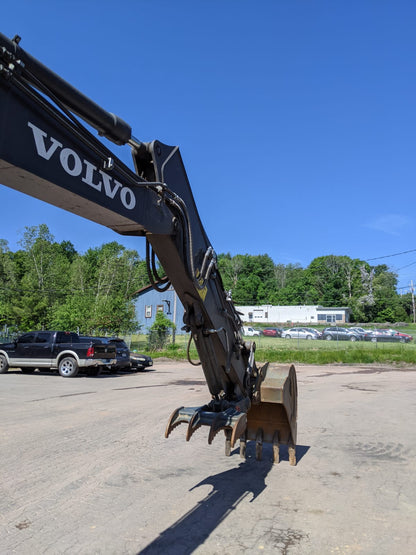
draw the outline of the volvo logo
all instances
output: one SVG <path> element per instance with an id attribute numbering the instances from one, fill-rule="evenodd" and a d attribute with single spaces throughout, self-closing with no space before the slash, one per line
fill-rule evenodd
<path id="1" fill-rule="evenodd" d="M 87 160 L 83 159 L 72 149 L 66 147 L 52 136 L 48 137 L 47 133 L 29 121 L 28 125 L 32 130 L 35 144 L 38 155 L 48 161 L 55 155 L 59 158 L 60 163 L 64 171 L 71 176 L 76 177 L 82 176 L 82 182 L 98 191 L 104 192 L 106 196 L 112 199 L 118 194 L 122 204 L 127 209 L 133 209 L 136 204 L 136 199 L 133 191 L 103 171 Z"/>

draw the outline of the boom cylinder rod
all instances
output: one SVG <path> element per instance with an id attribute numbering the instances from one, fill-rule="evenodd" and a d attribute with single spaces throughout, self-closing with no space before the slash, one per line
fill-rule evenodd
<path id="1" fill-rule="evenodd" d="M 16 60 L 20 60 L 23 64 L 23 74 L 28 81 L 35 87 L 37 87 L 36 82 L 32 82 L 29 75 L 25 74 L 25 68 L 44 85 L 72 112 L 94 127 L 100 134 L 118 145 L 123 145 L 129 142 L 132 138 L 132 131 L 130 125 L 116 115 L 105 110 L 24 50 L 18 44 L 18 40 L 10 40 L 4 34 L 0 33 L 0 56 L 4 61 L 8 61 L 7 51 L 14 55 Z"/>

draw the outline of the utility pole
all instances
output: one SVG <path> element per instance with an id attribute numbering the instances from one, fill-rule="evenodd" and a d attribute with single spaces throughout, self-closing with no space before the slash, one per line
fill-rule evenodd
<path id="1" fill-rule="evenodd" d="M 176 323 L 177 307 L 177 295 L 175 290 L 173 291 L 174 295 L 174 303 L 173 316 L 173 320 L 174 326 L 172 334 L 172 343 L 175 344 L 176 332 L 175 327 Z"/>
<path id="2" fill-rule="evenodd" d="M 413 320 L 413 324 L 414 323 L 416 322 L 416 317 L 415 302 L 414 291 L 413 280 L 411 280 L 410 288 L 411 292 L 412 300 Z"/>

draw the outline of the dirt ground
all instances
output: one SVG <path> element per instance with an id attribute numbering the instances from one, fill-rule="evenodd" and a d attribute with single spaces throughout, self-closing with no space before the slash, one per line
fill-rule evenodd
<path id="1" fill-rule="evenodd" d="M 262 462 L 256 461 L 254 445 L 249 442 L 246 461 L 240 459 L 238 448 L 225 458 L 223 437 L 219 434 L 210 447 L 207 443 L 208 428 L 199 429 L 188 443 L 185 439 L 185 425 L 174 430 L 167 440 L 163 433 L 170 414 L 178 405 L 198 406 L 210 400 L 201 369 L 182 363 L 155 360 L 154 371 L 112 376 L 65 378 L 40 372 L 27 376 L 16 370 L 0 376 L 0 553 L 41 554 L 276 554 L 414 554 L 416 539 L 416 432 L 415 428 L 416 370 L 407 369 L 335 366 L 325 367 L 297 366 L 299 394 L 297 467 L 290 467 L 285 449 L 280 464 L 271 465 L 271 445 L 264 446 Z"/>

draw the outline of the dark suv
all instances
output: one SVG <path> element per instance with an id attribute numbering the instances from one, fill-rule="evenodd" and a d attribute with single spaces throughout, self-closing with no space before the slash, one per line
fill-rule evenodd
<path id="1" fill-rule="evenodd" d="M 361 335 L 353 331 L 351 331 L 346 328 L 339 327 L 333 326 L 335 327 L 328 327 L 323 330 L 322 338 L 325 340 L 338 340 L 353 341 L 357 341 L 361 339 Z"/>
<path id="2" fill-rule="evenodd" d="M 92 340 L 95 342 L 99 341 L 103 344 L 114 344 L 116 348 L 116 358 L 117 360 L 116 365 L 111 368 L 111 370 L 129 369 L 131 367 L 130 356 L 130 351 L 127 345 L 122 338 L 106 337 L 88 337 L 84 336 L 82 340 Z"/>

